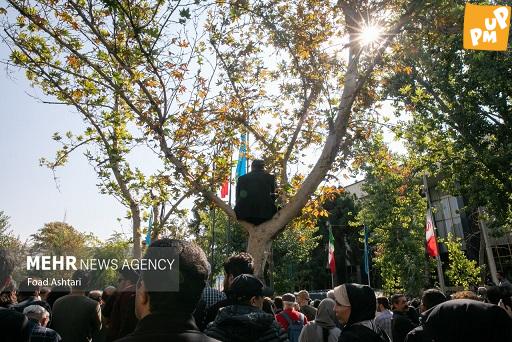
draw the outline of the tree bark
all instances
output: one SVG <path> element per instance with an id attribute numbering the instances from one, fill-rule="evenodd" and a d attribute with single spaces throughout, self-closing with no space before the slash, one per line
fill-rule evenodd
<path id="1" fill-rule="evenodd" d="M 132 218 L 132 224 L 133 246 L 133 257 L 136 258 L 141 258 L 141 232 L 140 228 L 141 222 L 139 205 L 133 204 L 130 207 Z"/>

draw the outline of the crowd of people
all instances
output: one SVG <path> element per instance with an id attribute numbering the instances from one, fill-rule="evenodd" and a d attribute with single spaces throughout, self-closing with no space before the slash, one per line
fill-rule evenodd
<path id="1" fill-rule="evenodd" d="M 210 274 L 210 266 L 203 250 L 193 242 L 167 239 L 160 239 L 152 243 L 146 251 L 144 258 L 151 259 L 161 258 L 172 246 L 173 254 L 167 256 L 179 258 L 179 289 L 175 291 L 155 291 L 163 283 L 173 281 L 169 272 L 157 270 L 136 271 L 129 269 L 121 269 L 116 287 L 110 286 L 102 290 L 86 291 L 86 282 L 74 287 L 41 288 L 22 280 L 17 289 L 12 278 L 15 262 L 5 249 L 0 249 L 0 341 L 65 342 L 118 341 L 122 342 L 199 341 L 234 341 L 347 342 L 486 341 L 512 341 L 512 307 L 510 300 L 512 286 L 501 273 L 499 287 L 479 288 L 477 292 L 463 291 L 447 296 L 438 289 L 426 289 L 420 298 L 409 298 L 403 294 L 394 294 L 390 297 L 378 296 L 372 288 L 366 285 L 350 283 L 339 285 L 328 292 L 323 300 L 312 301 L 307 290 L 273 297 L 274 292 L 253 275 L 253 259 L 247 252 L 228 257 L 224 264 L 224 290 L 220 291 L 207 285 Z M 72 279 L 87 279 L 87 272 L 77 270 Z"/>

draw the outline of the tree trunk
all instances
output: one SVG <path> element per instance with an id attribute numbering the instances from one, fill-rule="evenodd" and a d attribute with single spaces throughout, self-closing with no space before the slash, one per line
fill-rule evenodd
<path id="1" fill-rule="evenodd" d="M 136 258 L 141 258 L 141 232 L 140 227 L 141 223 L 140 212 L 139 207 L 136 205 L 131 205 L 130 207 L 132 218 L 132 223 L 133 245 L 133 257 Z"/>
<path id="2" fill-rule="evenodd" d="M 253 228 L 248 229 L 249 234 L 248 241 L 247 252 L 253 257 L 254 263 L 254 275 L 260 279 L 260 280 L 264 281 L 264 271 L 266 262 L 269 255 L 272 241 L 272 237 L 264 234 L 265 230 L 261 229 L 260 230 L 260 226 L 253 226 Z"/>

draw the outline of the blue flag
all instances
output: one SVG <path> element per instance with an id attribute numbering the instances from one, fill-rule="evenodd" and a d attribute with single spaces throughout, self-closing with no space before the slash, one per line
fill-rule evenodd
<path id="1" fill-rule="evenodd" d="M 368 236 L 368 230 L 366 226 L 364 226 L 364 270 L 367 275 L 369 275 L 369 255 Z"/>
<path id="2" fill-rule="evenodd" d="M 246 157 L 247 153 L 247 149 L 246 145 L 247 141 L 247 137 L 245 133 L 241 133 L 241 143 L 239 151 L 239 156 L 236 169 L 236 176 L 237 180 L 240 176 L 242 176 L 246 174 L 247 166 L 247 159 Z"/>
<path id="3" fill-rule="evenodd" d="M 152 210 L 149 218 L 148 229 L 145 241 L 146 241 L 146 246 L 149 246 L 151 243 L 151 234 L 153 219 L 153 210 Z"/>

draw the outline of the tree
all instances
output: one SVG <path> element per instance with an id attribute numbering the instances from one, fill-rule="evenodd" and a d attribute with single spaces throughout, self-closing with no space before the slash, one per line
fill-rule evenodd
<path id="1" fill-rule="evenodd" d="M 397 112 L 408 112 L 412 118 L 402 126 L 401 134 L 415 149 L 418 156 L 422 156 L 424 168 L 429 170 L 432 175 L 443 179 L 442 185 L 450 194 L 463 194 L 471 208 L 486 205 L 494 218 L 493 226 L 509 229 L 512 225 L 512 177 L 510 171 L 512 164 L 512 130 L 511 119 L 512 89 L 510 81 L 510 69 L 512 65 L 512 54 L 510 50 L 503 52 L 464 50 L 462 41 L 464 9 L 465 1 L 445 0 L 438 2 L 437 7 L 408 27 L 400 39 L 402 45 L 396 49 L 393 59 L 396 63 L 387 87 L 388 94 L 396 100 Z M 495 2 L 483 1 L 490 4 Z"/>
<path id="2" fill-rule="evenodd" d="M 449 257 L 449 265 L 446 274 L 451 283 L 455 286 L 462 286 L 465 290 L 469 290 L 471 286 L 477 285 L 482 282 L 480 277 L 481 269 L 474 260 L 469 260 L 462 249 L 461 239 L 453 236 L 453 234 L 449 233 L 447 238 L 440 240 L 447 246 Z"/>
<path id="3" fill-rule="evenodd" d="M 130 241 L 121 234 L 114 232 L 108 240 L 103 243 L 98 242 L 94 247 L 92 253 L 92 257 L 95 259 L 108 261 L 109 260 L 117 260 L 119 268 L 125 260 L 130 260 L 130 254 L 131 250 L 130 245 Z M 118 272 L 113 266 L 92 271 L 91 279 L 89 284 L 92 289 L 102 289 L 110 285 L 117 285 L 117 281 L 119 277 Z"/>
<path id="4" fill-rule="evenodd" d="M 361 209 L 358 215 L 358 225 L 367 225 L 370 232 L 370 243 L 374 246 L 375 252 L 373 258 L 375 265 L 380 271 L 380 275 L 383 281 L 383 287 L 386 293 L 393 293 L 400 290 L 413 295 L 419 294 L 425 283 L 425 269 L 426 265 L 424 231 L 426 207 L 426 201 L 421 196 L 422 185 L 421 180 L 416 174 L 412 163 L 405 158 L 401 158 L 390 152 L 382 140 L 382 135 L 376 134 L 374 140 L 369 144 L 367 154 L 361 155 L 357 161 L 366 175 L 365 184 L 362 189 L 368 194 L 361 203 Z"/>
<path id="5" fill-rule="evenodd" d="M 9 39 L 15 46 L 11 59 L 29 72 L 28 76 L 47 93 L 76 108 L 84 115 L 91 109 L 97 112 L 101 106 L 114 106 L 121 116 L 142 132 L 149 145 L 155 148 L 163 159 L 166 172 L 196 195 L 204 197 L 235 220 L 234 210 L 216 195 L 215 191 L 228 173 L 233 146 L 240 145 L 239 132 L 250 133 L 255 142 L 250 155 L 260 152 L 279 175 L 282 209 L 269 221 L 258 226 L 240 222 L 248 234 L 248 251 L 256 260 L 255 271 L 258 276 L 262 274 L 272 239 L 300 212 L 322 181 L 345 165 L 351 154 L 352 142 L 365 135 L 365 124 L 359 120 L 372 105 L 374 84 L 379 76 L 375 72 L 395 35 L 416 16 L 423 1 L 382 1 L 367 3 L 351 0 L 339 1 L 335 4 L 328 1 L 220 1 L 209 7 L 196 0 L 194 5 L 180 2 L 84 1 L 35 1 L 31 3 L 9 0 L 10 6 L 21 15 L 18 24 L 4 25 Z M 362 39 L 364 28 L 378 21 L 385 31 L 380 40 L 372 46 L 364 46 Z M 299 164 L 305 151 L 317 151 L 317 161 L 300 166 L 303 171 L 290 175 L 293 166 Z M 343 59 L 329 51 L 333 44 L 343 44 L 349 58 Z M 124 28 L 120 33 L 115 30 L 120 25 Z"/>
<path id="6" fill-rule="evenodd" d="M 361 238 L 361 230 L 359 226 L 355 227 L 352 225 L 356 219 L 359 209 L 356 205 L 355 199 L 353 195 L 341 191 L 333 200 L 325 202 L 323 206 L 328 212 L 328 217 L 320 220 L 320 224 L 327 230 L 326 223 L 329 222 L 332 229 L 333 236 L 335 240 L 336 281 L 339 284 L 350 282 L 357 282 L 357 279 L 350 278 L 347 272 L 347 265 L 354 265 L 358 268 L 361 264 L 362 260 L 361 258 L 362 254 L 360 238 Z"/>

